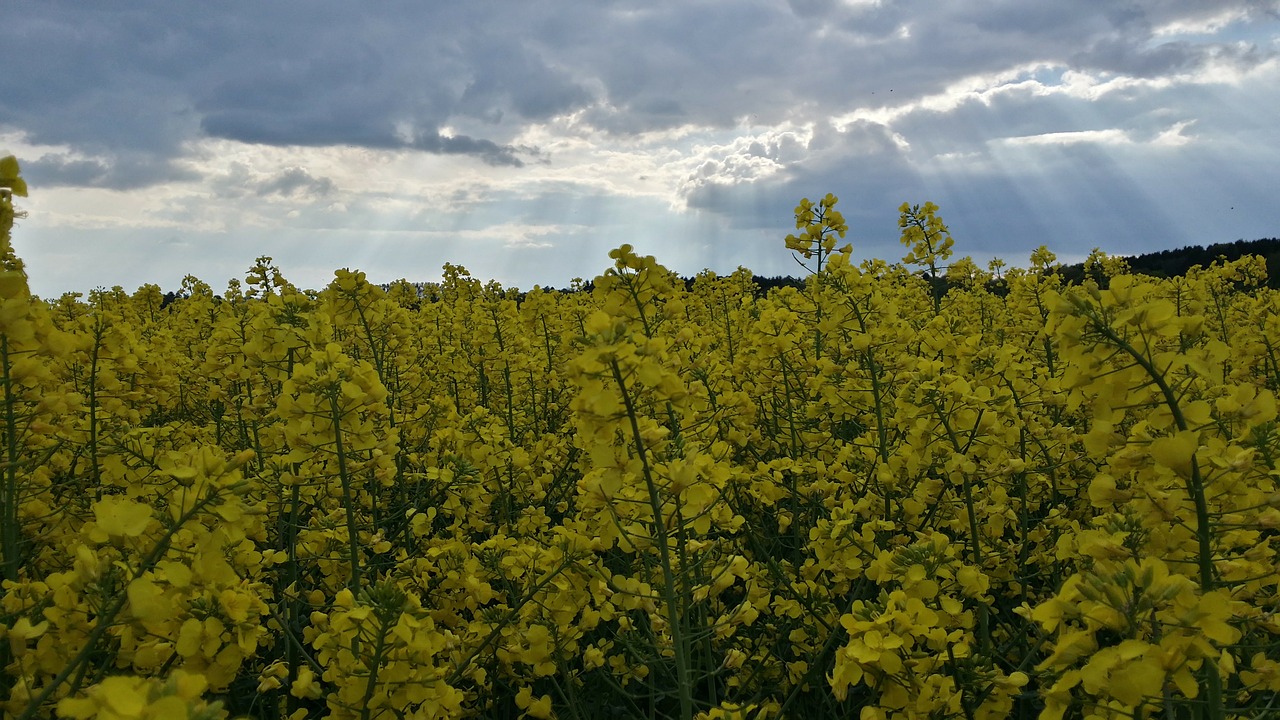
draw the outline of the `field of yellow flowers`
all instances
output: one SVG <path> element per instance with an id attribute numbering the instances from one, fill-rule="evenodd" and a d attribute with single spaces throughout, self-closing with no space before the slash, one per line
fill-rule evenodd
<path id="1" fill-rule="evenodd" d="M 935 206 L 901 208 L 907 264 L 851 263 L 834 197 L 800 204 L 788 246 L 811 270 L 804 286 L 758 295 L 747 270 L 685 282 L 625 245 L 587 291 L 516 293 L 452 267 L 424 295 L 406 282 L 384 289 L 344 269 L 320 292 L 293 287 L 266 257 L 220 294 L 189 276 L 181 299 L 163 308 L 158 288 L 34 299 L 9 239 L 21 178 L 8 158 L 0 166 L 0 315 L 0 710 L 5 718 L 649 718 L 1263 718 L 1280 716 L 1280 622 L 1278 604 L 1280 301 L 1259 261 L 1243 260 L 1164 280 L 1126 275 L 1120 262 L 1094 257 L 1095 282 L 1065 287 L 1045 250 L 994 284 L 970 262 L 952 263 L 947 293 L 930 283 L 951 250 Z"/>

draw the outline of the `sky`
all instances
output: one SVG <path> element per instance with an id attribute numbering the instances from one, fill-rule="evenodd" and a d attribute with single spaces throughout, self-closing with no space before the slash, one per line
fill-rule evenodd
<path id="1" fill-rule="evenodd" d="M 1280 235 L 1280 0 L 514 0 L 335 2 L 328 0 L 5 2 L 0 50 L 0 155 L 16 154 L 31 189 L 13 239 L 38 295 L 153 283 L 172 291 L 190 274 L 220 290 L 266 255 L 300 288 L 322 288 L 339 268 L 361 269 L 375 282 L 438 280 L 445 262 L 510 287 L 561 287 L 609 268 L 608 250 L 626 242 L 683 275 L 748 267 L 762 276 L 803 272 L 783 244 L 800 198 L 837 194 L 856 258 L 900 259 L 898 206 L 933 201 L 955 240 L 955 255 L 1025 265 L 1032 249 L 1045 244 L 1064 262 L 1080 261 L 1094 246 L 1114 255 Z"/>

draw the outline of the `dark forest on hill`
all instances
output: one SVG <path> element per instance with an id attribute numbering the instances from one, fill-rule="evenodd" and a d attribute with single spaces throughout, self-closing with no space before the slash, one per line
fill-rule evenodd
<path id="1" fill-rule="evenodd" d="M 1125 257 L 1132 272 L 1157 277 L 1175 277 L 1183 275 L 1194 266 L 1206 267 L 1220 260 L 1233 261 L 1248 255 L 1262 256 L 1266 261 L 1268 273 L 1268 286 L 1280 288 L 1280 238 L 1240 240 L 1230 243 L 1221 243 L 1204 246 L 1193 246 Z M 1083 264 L 1074 264 L 1061 267 L 1062 276 L 1070 282 L 1078 282 L 1084 278 Z"/>
<path id="2" fill-rule="evenodd" d="M 1218 261 L 1233 261 L 1248 255 L 1262 256 L 1266 260 L 1268 275 L 1268 287 L 1280 287 L 1280 237 L 1253 240 L 1240 240 L 1230 243 L 1219 243 L 1206 246 L 1192 246 L 1130 256 L 1123 256 L 1132 272 L 1162 278 L 1183 276 L 1194 266 L 1207 267 Z M 769 290 L 785 286 L 802 287 L 803 279 L 786 276 L 755 276 L 754 280 L 761 294 L 766 294 Z M 1086 275 L 1083 263 L 1061 265 L 1058 271 L 1067 283 L 1078 283 L 1084 281 Z M 993 289 L 998 291 L 999 283 Z"/>

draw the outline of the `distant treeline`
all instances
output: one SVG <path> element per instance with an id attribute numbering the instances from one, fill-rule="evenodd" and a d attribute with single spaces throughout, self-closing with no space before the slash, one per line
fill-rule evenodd
<path id="1" fill-rule="evenodd" d="M 1183 276 L 1194 266 L 1207 267 L 1220 260 L 1233 261 L 1245 256 L 1255 255 L 1265 258 L 1268 275 L 1268 286 L 1280 289 L 1280 238 L 1268 238 L 1254 240 L 1240 240 L 1230 243 L 1221 243 L 1204 246 L 1191 246 L 1132 256 L 1123 256 L 1130 269 L 1134 273 L 1164 278 Z M 803 280 L 795 277 L 782 276 L 764 277 L 755 275 L 754 280 L 762 296 L 772 289 L 786 286 L 803 287 Z M 1087 277 L 1083 262 L 1060 266 L 1057 271 L 1067 283 L 1080 283 Z M 937 281 L 945 286 L 945 277 Z M 686 279 L 686 283 L 692 283 L 692 279 Z"/>
<path id="2" fill-rule="evenodd" d="M 1194 246 L 1124 257 L 1132 272 L 1157 277 L 1176 277 L 1184 275 L 1194 266 L 1206 267 L 1220 260 L 1233 261 L 1245 256 L 1256 255 L 1265 258 L 1268 275 L 1268 286 L 1280 289 L 1280 238 L 1249 240 L 1238 240 L 1232 243 L 1222 243 L 1205 246 Z M 1081 282 L 1085 276 L 1084 265 L 1080 263 L 1061 267 L 1060 272 L 1067 282 Z"/>
<path id="3" fill-rule="evenodd" d="M 1131 256 L 1123 256 L 1130 269 L 1134 273 L 1164 278 L 1183 276 L 1194 266 L 1206 267 L 1223 260 L 1230 262 L 1251 255 L 1262 256 L 1266 262 L 1269 287 L 1280 288 L 1280 238 L 1267 238 L 1254 240 L 1240 240 L 1230 243 L 1219 243 L 1206 246 L 1191 246 Z M 803 287 L 803 280 L 795 277 L 782 276 L 764 277 L 755 275 L 754 280 L 762 296 L 772 289 L 786 286 Z M 1086 277 L 1084 263 L 1061 265 L 1057 271 L 1067 283 L 1081 283 Z M 946 281 L 945 277 L 935 281 L 945 288 Z M 992 289 L 998 291 L 1001 283 L 995 282 Z M 686 279 L 686 283 L 692 283 L 692 279 Z"/>
<path id="4" fill-rule="evenodd" d="M 1261 255 L 1266 261 L 1269 287 L 1280 288 L 1280 238 L 1247 240 L 1201 246 L 1194 246 L 1124 257 L 1132 272 L 1158 277 L 1179 277 L 1195 266 L 1206 267 L 1220 260 L 1233 261 L 1247 255 Z M 804 284 L 803 279 L 789 276 L 766 276 L 754 275 L 753 279 L 760 297 L 775 289 L 788 286 L 802 288 Z M 1080 283 L 1087 277 L 1083 263 L 1060 266 L 1057 270 L 1068 283 Z M 412 286 L 418 291 L 419 296 L 429 300 L 435 283 L 413 282 Z M 561 289 L 560 292 L 590 291 L 593 283 L 586 281 L 571 288 Z M 178 293 L 168 292 L 163 296 L 165 305 L 183 296 Z M 946 277 L 934 280 L 945 293 Z M 998 292 L 1002 283 L 998 281 L 993 283 L 992 289 Z M 692 287 L 694 278 L 684 278 L 686 285 Z M 388 289 L 391 284 L 384 284 L 383 288 Z"/>

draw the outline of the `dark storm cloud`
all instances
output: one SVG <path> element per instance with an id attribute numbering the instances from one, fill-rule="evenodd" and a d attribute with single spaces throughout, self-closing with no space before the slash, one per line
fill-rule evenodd
<path id="1" fill-rule="evenodd" d="M 1193 71 L 1226 58 L 1240 67 L 1255 67 L 1274 55 L 1274 48 L 1253 48 L 1201 40 L 1195 43 L 1160 38 L 1155 31 L 1175 20 L 1201 20 L 1239 6 L 1254 6 L 1256 17 L 1265 18 L 1257 3 L 1223 3 L 1090 0 L 1070 3 L 1011 0 L 947 3 L 907 0 L 898 2 L 856 3 L 797 0 L 790 3 L 744 3 L 652 4 L 641 11 L 598 10 L 588 13 L 592 32 L 580 33 L 553 54 L 567 65 L 592 74 L 602 88 L 602 102 L 590 106 L 581 119 L 604 130 L 624 134 L 684 125 L 732 127 L 746 117 L 763 126 L 789 119 L 799 121 L 936 94 L 967 77 L 1000 73 L 1029 64 L 1045 64 L 1151 77 Z M 616 43 L 617 37 L 648 38 L 647 42 Z"/>
<path id="2" fill-rule="evenodd" d="M 50 186 L 68 185 L 75 186 L 100 186 L 108 175 L 111 167 L 99 160 L 73 159 L 63 155 L 55 155 L 49 154 L 24 166 L 24 173 L 31 178 L 34 184 Z"/>
<path id="3" fill-rule="evenodd" d="M 201 142 L 210 138 L 281 147 L 351 146 L 382 151 L 361 159 L 390 176 L 421 166 L 413 152 L 475 160 L 471 188 L 534 181 L 516 191 L 555 224 L 552 208 L 589 205 L 661 225 L 690 219 L 762 236 L 787 229 L 796 200 L 835 191 L 857 237 L 892 248 L 899 202 L 938 201 L 958 237 L 983 249 L 1122 234 L 1181 239 L 1213 227 L 1195 221 L 1207 197 L 1227 207 L 1265 206 L 1280 136 L 1265 108 L 1277 101 L 1276 90 L 1244 75 L 1259 68 L 1274 74 L 1277 0 L 786 0 L 596 0 L 340 3 L 333 0 L 239 0 L 198 4 L 151 0 L 115 3 L 45 0 L 5 9 L 0 51 L 0 133 L 43 148 L 23 165 L 31 183 L 128 189 L 183 180 L 212 157 Z M 225 220 L 220 202 L 248 214 L 255 204 L 330 230 L 363 207 L 392 214 L 384 222 L 413 224 L 455 213 L 498 224 L 509 222 L 510 202 L 487 205 L 436 177 L 436 201 L 407 193 L 388 205 L 344 186 L 353 168 L 320 171 L 322 153 L 260 153 L 237 147 L 242 164 L 217 169 L 175 204 Z M 587 162 L 609 167 L 657 169 L 668 185 L 639 187 Z M 567 185 L 543 196 L 552 168 Z M 526 137 L 563 152 L 565 166 Z M 689 214 L 660 210 L 683 199 Z M 1177 222 L 1155 219 L 1165 209 Z"/>
<path id="4" fill-rule="evenodd" d="M 886 97 L 909 98 L 938 91 L 962 77 L 1032 62 L 1058 62 L 1148 77 L 1193 69 L 1224 53 L 1247 65 L 1263 61 L 1270 51 L 1152 40 L 1153 29 L 1178 18 L 1197 19 L 1238 6 L 1261 16 L 1276 9 L 1276 2 L 1203 3 L 1197 0 L 1069 3 L 1002 0 L 940 4 L 916 0 L 867 4 L 814 0 L 767 3 L 657 1 L 649 3 L 394 3 L 355 7 L 348 3 L 288 1 L 177 5 L 159 0 L 122 5 L 51 0 L 6 13 L 6 41 L 0 48 L 0 127 L 24 133 L 32 142 L 69 145 L 90 155 L 126 149 L 167 159 L 200 134 L 268 145 L 346 145 L 472 155 L 489 164 L 519 166 L 522 150 L 509 142 L 526 124 L 582 109 L 584 121 L 615 133 L 633 133 L 685 124 L 731 127 L 747 116 L 762 124 L 839 112 Z"/>
<path id="5" fill-rule="evenodd" d="M 434 130 L 429 130 L 416 135 L 411 144 L 412 148 L 439 154 L 475 155 L 489 165 L 507 165 L 521 168 L 524 163 L 517 155 L 519 150 L 511 146 L 500 146 L 490 140 L 478 139 L 463 135 L 445 136 Z"/>
<path id="6" fill-rule="evenodd" d="M 735 187 L 731 179 L 692 186 L 686 197 L 691 207 L 732 214 L 734 224 L 767 219 L 740 209 L 746 197 L 776 209 L 804 195 L 832 188 L 854 188 L 853 194 L 880 202 L 895 194 L 886 188 L 918 189 L 924 175 L 933 174 L 936 156 L 970 154 L 987 161 L 966 168 L 972 192 L 1002 193 L 992 172 L 1018 172 L 1026 169 L 1001 167 L 990 158 L 991 145 L 1008 138 L 1083 131 L 1117 131 L 1134 142 L 1147 142 L 1180 124 L 1193 125 L 1196 133 L 1211 127 L 1198 119 L 1225 113 L 1239 126 L 1239 111 L 1201 102 L 1206 92 L 1194 82 L 1155 83 L 1196 74 L 1212 67 L 1247 72 L 1275 59 L 1277 48 L 1206 36 L 1193 40 L 1170 39 L 1156 32 L 1174 21 L 1198 24 L 1239 7 L 1255 20 L 1266 20 L 1277 3 L 1128 2 L 1032 3 L 1011 0 L 940 4 L 905 0 L 862 5 L 816 2 L 791 2 L 809 35 L 776 56 L 794 58 L 772 72 L 804 66 L 807 70 L 788 85 L 819 131 L 805 159 L 787 165 L 784 172 Z M 914 106 L 919 98 L 945 93 L 960 80 L 1035 67 L 1044 69 L 1012 79 L 1040 81 L 987 95 L 956 96 L 954 103 Z M 870 129 L 840 133 L 828 128 L 823 115 L 857 107 L 907 108 L 891 116 L 877 143 L 868 142 Z M 1096 74 L 1103 80 L 1120 76 L 1154 82 L 1075 96 L 1060 89 L 1081 71 Z M 1086 200 L 1085 187 L 1108 187 L 1106 176 L 1093 173 L 1079 191 L 1060 195 Z M 1240 128 L 1212 126 L 1231 135 Z"/>
<path id="7" fill-rule="evenodd" d="M 1121 37 L 1107 37 L 1097 40 L 1087 50 L 1070 55 L 1070 65 L 1084 69 L 1099 70 L 1138 78 L 1153 78 L 1190 72 L 1202 69 L 1211 62 L 1219 62 L 1243 69 L 1254 68 L 1272 57 L 1275 53 L 1262 50 L 1254 46 L 1243 47 L 1219 44 L 1196 44 L 1186 41 L 1166 42 L 1150 47 L 1135 46 L 1129 39 Z"/>
<path id="8" fill-rule="evenodd" d="M 196 174 L 172 164 L 169 160 L 145 153 L 134 153 L 124 156 L 112 156 L 97 158 L 77 158 L 64 154 L 50 153 L 23 164 L 23 172 L 33 187 L 52 187 L 63 186 L 94 187 L 115 190 L 129 190 L 151 186 L 156 184 L 198 179 Z"/>
<path id="9" fill-rule="evenodd" d="M 248 165 L 240 162 L 232 162 L 225 171 L 208 180 L 217 198 L 244 198 L 252 196 L 267 198 L 282 198 L 298 200 L 318 200 L 327 198 L 339 190 L 333 180 L 327 177 L 315 177 L 307 169 L 300 167 L 289 167 L 272 174 L 255 173 Z"/>
<path id="10" fill-rule="evenodd" d="M 56 2 L 33 4 L 19 13 L 6 13 L 6 42 L 0 46 L 0 98 L 0 130 L 20 132 L 28 142 L 68 146 L 82 154 L 105 155 L 114 150 L 150 155 L 158 161 L 181 154 L 183 144 L 202 135 L 273 145 L 352 145 L 376 148 L 414 148 L 427 152 L 474 155 L 488 164 L 518 166 L 534 149 L 513 147 L 501 138 L 518 132 L 522 121 L 545 118 L 591 99 L 566 70 L 552 66 L 535 48 L 524 48 L 505 31 L 473 41 L 473 33 L 503 16 L 480 2 L 466 6 L 406 3 L 363 14 L 337 2 L 230 3 L 175 6 L 167 2 L 134 3 L 126 6 Z M 509 120 L 486 138 L 471 130 L 442 134 L 443 127 L 496 122 Z"/>
<path id="11" fill-rule="evenodd" d="M 457 112 L 499 124 L 510 110 L 526 120 L 542 120 L 584 106 L 592 101 L 590 92 L 575 81 L 569 72 L 548 64 L 544 56 L 513 37 L 476 44 L 468 56 L 470 71 L 468 81 L 456 105 Z"/>
<path id="12" fill-rule="evenodd" d="M 303 168 L 294 167 L 286 170 L 275 177 L 260 183 L 256 189 L 257 194 L 261 196 L 277 195 L 286 197 L 299 196 L 309 196 L 326 197 L 333 193 L 336 188 L 332 180 L 328 178 L 315 178 Z"/>
<path id="13" fill-rule="evenodd" d="M 920 182 L 903 149 L 885 126 L 859 120 L 841 131 L 826 125 L 819 126 L 808 143 L 804 159 L 786 163 L 782 171 L 744 185 L 735 183 L 720 169 L 733 163 L 722 163 L 714 169 L 720 181 L 692 182 L 685 200 L 691 208 L 722 214 L 732 227 L 745 229 L 786 227 L 795 205 L 801 197 L 816 198 L 834 190 L 842 199 L 841 210 L 852 225 L 866 226 L 882 215 L 885 208 L 897 207 Z"/>
<path id="14" fill-rule="evenodd" d="M 166 29 L 172 20 L 181 22 L 181 10 L 167 6 L 150 14 L 141 2 L 113 11 L 104 10 L 104 4 L 50 2 L 5 8 L 4 42 L 0 44 L 0 128 L 23 132 L 33 143 L 68 144 L 96 155 L 108 151 L 156 151 L 164 155 L 173 151 L 192 131 L 192 119 L 183 114 L 191 71 L 202 58 L 198 50 Z"/>

